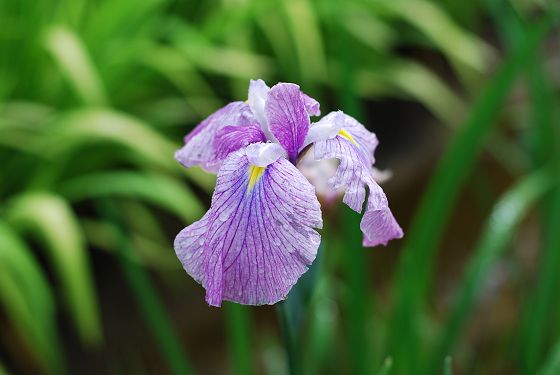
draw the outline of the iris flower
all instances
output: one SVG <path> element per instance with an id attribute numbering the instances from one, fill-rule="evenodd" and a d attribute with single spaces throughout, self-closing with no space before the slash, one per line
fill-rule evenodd
<path id="1" fill-rule="evenodd" d="M 273 304 L 285 298 L 292 287 L 315 259 L 321 238 L 316 230 L 322 227 L 321 208 L 313 186 L 298 169 L 298 163 L 307 152 L 311 152 L 315 160 L 334 159 L 339 162 L 336 171 L 328 180 L 330 188 L 344 191 L 343 203 L 360 213 L 366 197 L 366 186 L 369 192 L 364 214 L 360 225 L 364 246 L 386 245 L 389 240 L 402 237 L 402 230 L 389 209 L 387 199 L 382 189 L 373 178 L 374 151 L 378 143 L 377 138 L 356 120 L 340 111 L 331 112 L 316 123 L 311 123 L 310 116 L 320 116 L 319 103 L 302 92 L 297 84 L 279 83 L 270 88 L 261 80 L 252 80 L 249 87 L 248 100 L 230 103 L 212 114 L 185 137 L 185 145 L 176 152 L 175 158 L 186 167 L 199 166 L 210 172 L 217 173 L 217 181 L 210 208 L 200 220 L 183 229 L 175 239 L 175 250 L 186 272 L 206 289 L 206 302 L 212 306 L 220 306 L 223 300 L 250 305 Z"/>

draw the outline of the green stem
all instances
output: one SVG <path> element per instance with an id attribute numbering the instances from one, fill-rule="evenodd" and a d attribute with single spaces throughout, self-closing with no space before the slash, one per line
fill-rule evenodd
<path id="1" fill-rule="evenodd" d="M 239 375 L 252 374 L 251 355 L 250 324 L 250 319 L 247 308 L 241 305 L 233 303 L 225 303 L 224 306 L 226 317 L 226 322 L 227 326 L 231 360 L 233 364 L 234 373 Z"/>
<path id="2" fill-rule="evenodd" d="M 289 371 L 290 375 L 297 375 L 301 374 L 300 360 L 296 335 L 294 327 L 294 320 L 290 309 L 288 299 L 277 304 L 277 311 L 283 336 L 285 345 Z"/>
<path id="3" fill-rule="evenodd" d="M 343 252 L 345 277 L 348 284 L 348 290 L 345 303 L 345 309 L 348 315 L 346 322 L 349 336 L 351 368 L 353 374 L 363 374 L 368 372 L 369 365 L 369 359 L 376 353 L 371 353 L 368 343 L 367 336 L 367 326 L 366 321 L 369 313 L 368 308 L 368 302 L 371 303 L 374 299 L 373 294 L 368 294 L 367 288 L 367 274 L 366 265 L 367 261 L 366 252 L 361 243 L 362 235 L 360 231 L 360 215 L 348 208 L 343 206 L 343 230 L 346 246 Z"/>

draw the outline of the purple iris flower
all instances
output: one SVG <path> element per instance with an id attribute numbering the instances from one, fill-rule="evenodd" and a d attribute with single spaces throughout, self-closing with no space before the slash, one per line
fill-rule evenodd
<path id="1" fill-rule="evenodd" d="M 280 83 L 270 88 L 261 80 L 251 80 L 247 102 L 233 102 L 212 114 L 185 137 L 185 145 L 174 155 L 185 167 L 200 166 L 210 172 L 217 173 L 217 181 L 210 208 L 202 219 L 183 229 L 176 238 L 174 245 L 178 257 L 187 273 L 206 288 L 206 300 L 209 305 L 220 306 L 223 299 L 250 305 L 273 304 L 285 298 L 292 287 L 315 259 L 320 242 L 320 235 L 316 230 L 322 227 L 321 209 L 313 186 L 298 169 L 298 162 L 305 152 L 312 152 L 315 160 L 336 159 L 339 163 L 335 173 L 329 180 L 329 187 L 345 190 L 343 201 L 355 211 L 361 212 L 368 187 L 369 195 L 361 224 L 364 246 L 386 245 L 389 240 L 402 237 L 403 233 L 389 208 L 386 196 L 373 177 L 374 151 L 378 143 L 376 136 L 354 119 L 340 111 L 330 113 L 314 124 L 309 117 L 320 115 L 319 103 L 302 92 L 297 84 Z"/>

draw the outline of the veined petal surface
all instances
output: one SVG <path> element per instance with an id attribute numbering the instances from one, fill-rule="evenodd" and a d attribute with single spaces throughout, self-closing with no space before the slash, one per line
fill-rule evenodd
<path id="1" fill-rule="evenodd" d="M 221 150 L 216 148 L 220 144 L 216 139 L 217 134 L 225 127 L 235 127 L 240 126 L 253 128 L 256 123 L 255 119 L 248 104 L 241 102 L 233 102 L 218 110 L 203 121 L 185 137 L 185 145 L 175 153 L 175 158 L 186 167 L 199 166 L 212 173 L 216 173 L 219 169 L 223 160 L 231 150 Z M 254 137 L 256 133 L 252 132 L 248 137 Z M 237 140 L 243 135 L 243 133 L 238 133 Z M 241 145 L 247 142 L 237 142 Z"/>
<path id="2" fill-rule="evenodd" d="M 372 165 L 374 161 L 373 151 L 377 145 L 377 138 L 357 121 L 349 116 L 342 114 L 343 116 L 337 115 L 342 124 L 339 133 L 333 138 L 318 141 L 313 144 L 314 156 L 316 160 L 336 158 L 340 163 L 335 174 L 330 180 L 330 184 L 333 189 L 345 188 L 343 200 L 348 206 L 357 212 L 361 212 L 366 195 L 366 185 L 369 190 L 369 195 L 365 213 L 362 219 L 360 227 L 364 235 L 363 246 L 386 245 L 390 239 L 403 237 L 403 232 L 388 206 L 386 195 L 374 179 L 372 171 Z"/>
<path id="3" fill-rule="evenodd" d="M 175 250 L 186 271 L 206 288 L 206 300 L 209 305 L 220 306 L 223 299 L 250 305 L 273 304 L 285 298 L 291 288 L 315 258 L 321 237 L 314 228 L 322 228 L 320 206 L 313 187 L 290 162 L 281 157 L 264 167 L 255 166 L 250 163 L 246 151 L 242 149 L 231 154 L 224 162 L 219 172 L 210 210 L 202 219 L 181 231 L 175 241 Z"/>
<path id="4" fill-rule="evenodd" d="M 302 93 L 298 85 L 287 83 L 279 83 L 271 88 L 265 106 L 265 113 L 269 128 L 271 132 L 279 142 L 287 151 L 290 161 L 294 162 L 297 158 L 300 148 L 303 144 L 309 130 L 310 123 L 309 116 L 306 110 Z"/>

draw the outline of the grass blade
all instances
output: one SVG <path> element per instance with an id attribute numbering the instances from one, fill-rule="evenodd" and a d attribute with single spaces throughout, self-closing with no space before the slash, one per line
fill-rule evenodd
<path id="1" fill-rule="evenodd" d="M 97 345 L 102 340 L 100 322 L 96 298 L 85 246 L 81 230 L 76 218 L 65 200 L 55 195 L 44 192 L 34 192 L 19 196 L 16 201 L 11 202 L 10 210 L 8 214 L 9 219 L 22 228 L 39 237 L 43 242 L 62 285 L 67 303 L 75 324 L 84 343 L 91 345 Z"/>
<path id="2" fill-rule="evenodd" d="M 293 44 L 297 54 L 299 69 L 301 75 L 302 83 L 317 81 L 322 81 L 327 75 L 327 71 L 325 55 L 323 46 L 322 35 L 316 17 L 317 12 L 313 9 L 313 5 L 307 0 L 291 0 L 287 1 L 279 1 L 279 7 L 282 8 L 285 14 L 285 21 L 292 36 Z"/>
<path id="3" fill-rule="evenodd" d="M 70 112 L 63 116 L 53 128 L 51 137 L 46 137 L 36 148 L 50 150 L 50 157 L 63 161 L 67 159 L 70 152 L 74 152 L 92 141 L 114 143 L 130 151 L 132 158 L 141 167 L 153 166 L 177 175 L 185 175 L 206 191 L 212 191 L 215 183 L 215 177 L 196 168 L 191 168 L 185 172 L 185 168 L 173 160 L 174 151 L 179 148 L 179 144 L 172 142 L 153 129 L 146 123 L 132 116 L 117 111 L 97 109 L 89 109 Z"/>
<path id="4" fill-rule="evenodd" d="M 375 6 L 380 6 L 382 11 L 388 12 L 392 15 L 400 17 L 404 19 L 423 33 L 446 54 L 452 59 L 473 69 L 478 72 L 483 72 L 492 54 L 492 50 L 487 44 L 480 40 L 475 36 L 462 29 L 451 19 L 447 15 L 436 3 L 423 0 L 408 1 L 398 0 L 389 2 L 381 1 L 374 2 Z M 461 45 L 461 49 L 456 47 Z"/>
<path id="5" fill-rule="evenodd" d="M 410 373 L 418 364 L 418 320 L 430 279 L 433 255 L 439 243 L 459 189 L 472 169 L 477 155 L 483 144 L 483 140 L 491 128 L 505 98 L 517 77 L 536 50 L 540 42 L 551 26 L 552 19 L 548 18 L 532 27 L 519 47 L 507 60 L 476 102 L 469 117 L 444 154 L 424 195 L 405 239 L 403 254 L 398 268 L 393 295 L 397 296 L 391 327 L 390 347 L 397 367 L 404 366 L 401 372 Z M 408 337 L 403 343 L 402 337 Z"/>
<path id="6" fill-rule="evenodd" d="M 19 327 L 23 338 L 34 351 L 49 373 L 59 373 L 64 371 L 62 351 L 57 334 L 53 296 L 42 270 L 33 257 L 30 250 L 14 231 L 8 226 L 0 221 L 0 272 L 4 277 L 2 281 L 4 292 L 2 296 L 6 310 L 12 317 L 12 321 Z"/>
<path id="7" fill-rule="evenodd" d="M 353 211 L 347 207 L 343 207 L 343 215 L 344 221 L 343 228 L 345 248 L 343 250 L 343 267 L 348 287 L 345 305 L 347 316 L 346 324 L 349 343 L 348 344 L 353 374 L 363 374 L 367 373 L 370 366 L 369 359 L 372 357 L 371 348 L 368 344 L 366 319 L 370 313 L 369 308 L 369 304 L 373 303 L 374 295 L 367 290 L 367 283 L 368 285 L 366 266 L 367 262 L 366 252 L 369 249 L 364 249 L 362 245 L 362 235 L 360 231 L 360 215 Z"/>
<path id="8" fill-rule="evenodd" d="M 55 363 L 55 360 L 47 357 L 42 356 L 56 353 L 49 352 L 49 342 L 47 337 L 37 321 L 33 311 L 18 283 L 8 271 L 7 273 L 0 264 L 0 301 L 8 318 L 15 329 L 23 339 L 27 343 L 35 349 L 39 349 L 37 353 L 42 364 L 47 364 L 46 370 L 50 373 L 54 374 L 58 371 L 65 371 L 60 367 L 61 363 Z"/>
<path id="9" fill-rule="evenodd" d="M 544 363 L 542 367 L 537 373 L 537 375 L 555 375 L 560 373 L 560 339 L 553 348 L 549 356 L 548 360 Z"/>
<path id="10" fill-rule="evenodd" d="M 391 357 L 387 357 L 383 363 L 378 373 L 378 375 L 390 375 L 393 364 L 393 361 Z"/>
<path id="11" fill-rule="evenodd" d="M 448 319 L 441 332 L 442 333 L 433 356 L 430 362 L 432 373 L 439 367 L 445 355 L 451 353 L 454 345 L 468 316 L 474 305 L 477 295 L 489 272 L 492 265 L 504 250 L 514 234 L 517 226 L 527 213 L 536 203 L 554 184 L 549 169 L 542 169 L 525 178 L 504 194 L 495 206 L 487 223 L 483 234 L 468 265 L 464 279 L 457 289 L 457 298 L 452 308 Z"/>
<path id="12" fill-rule="evenodd" d="M 48 30 L 45 43 L 47 49 L 51 54 L 68 81 L 84 104 L 95 106 L 102 106 L 107 104 L 108 102 L 104 87 L 85 46 L 77 35 L 73 31 L 66 27 L 62 26 L 55 26 Z"/>
<path id="13" fill-rule="evenodd" d="M 448 357 L 445 358 L 444 363 L 444 375 L 451 375 L 453 374 L 452 367 L 452 358 L 448 356 Z"/>
<path id="14" fill-rule="evenodd" d="M 286 350 L 286 354 L 288 365 L 290 375 L 300 375 L 301 371 L 300 350 L 299 352 L 297 335 L 295 327 L 294 317 L 287 301 L 282 301 L 276 304 L 277 315 L 278 315 L 284 340 L 284 345 Z"/>
<path id="15" fill-rule="evenodd" d="M 456 126 L 458 120 L 464 116 L 466 105 L 462 99 L 438 76 L 427 68 L 418 63 L 395 58 L 380 66 L 375 70 L 363 70 L 358 72 L 355 80 L 358 84 L 357 91 L 363 96 L 369 97 L 379 95 L 379 89 L 384 91 L 391 90 L 403 96 L 412 98 L 423 104 L 443 122 L 451 126 Z"/>
<path id="16" fill-rule="evenodd" d="M 153 285 L 146 271 L 133 258 L 130 247 L 130 243 L 117 215 L 116 209 L 109 202 L 105 201 L 100 204 L 99 209 L 102 215 L 109 221 L 113 223 L 115 230 L 115 236 L 116 250 L 120 264 L 125 277 L 152 332 L 160 349 L 168 364 L 169 368 L 174 374 L 181 375 L 187 375 L 192 373 L 191 367 L 187 359 L 184 354 L 179 340 Z"/>
<path id="17" fill-rule="evenodd" d="M 547 331 L 547 326 L 553 317 L 553 312 L 557 298 L 557 287 L 560 281 L 560 230 L 560 186 L 557 186 L 545 199 L 541 207 L 541 211 L 543 223 L 543 239 L 542 252 L 536 285 L 526 307 L 522 336 L 520 340 L 521 352 L 525 373 L 530 374 L 534 373 L 538 364 L 542 359 L 543 348 Z M 540 64 L 535 60 L 529 71 L 534 106 L 533 111 L 535 126 L 533 132 L 535 140 L 532 150 L 534 160 L 537 165 L 541 165 L 550 160 L 554 166 L 551 172 L 556 174 L 560 167 L 560 130 L 557 125 L 554 108 L 554 92 Z"/>
<path id="18" fill-rule="evenodd" d="M 79 148 L 94 141 L 115 143 L 129 150 L 143 162 L 166 169 L 176 165 L 170 162 L 178 145 L 170 141 L 154 130 L 147 124 L 129 115 L 112 110 L 86 109 L 66 113 L 52 128 L 52 136 L 44 140 L 49 147 L 42 147 L 48 149 L 53 157 L 60 155 Z"/>
<path id="19" fill-rule="evenodd" d="M 34 303 L 33 310 L 40 314 L 45 318 L 45 314 L 50 315 L 50 319 L 54 319 L 54 302 L 51 289 L 41 268 L 33 256 L 31 251 L 13 230 L 9 226 L 4 223 L 0 222 L 0 263 L 8 269 L 11 269 L 14 275 L 17 275 L 21 287 Z"/>
<path id="20" fill-rule="evenodd" d="M 117 171 L 113 172 L 103 172 L 86 175 L 64 182 L 58 190 L 71 201 L 77 201 L 85 199 L 93 199 L 107 197 L 124 197 L 142 199 L 175 214 L 187 222 L 193 222 L 201 218 L 206 210 L 194 194 L 186 185 L 182 184 L 175 179 L 160 174 L 143 174 L 135 172 Z"/>

